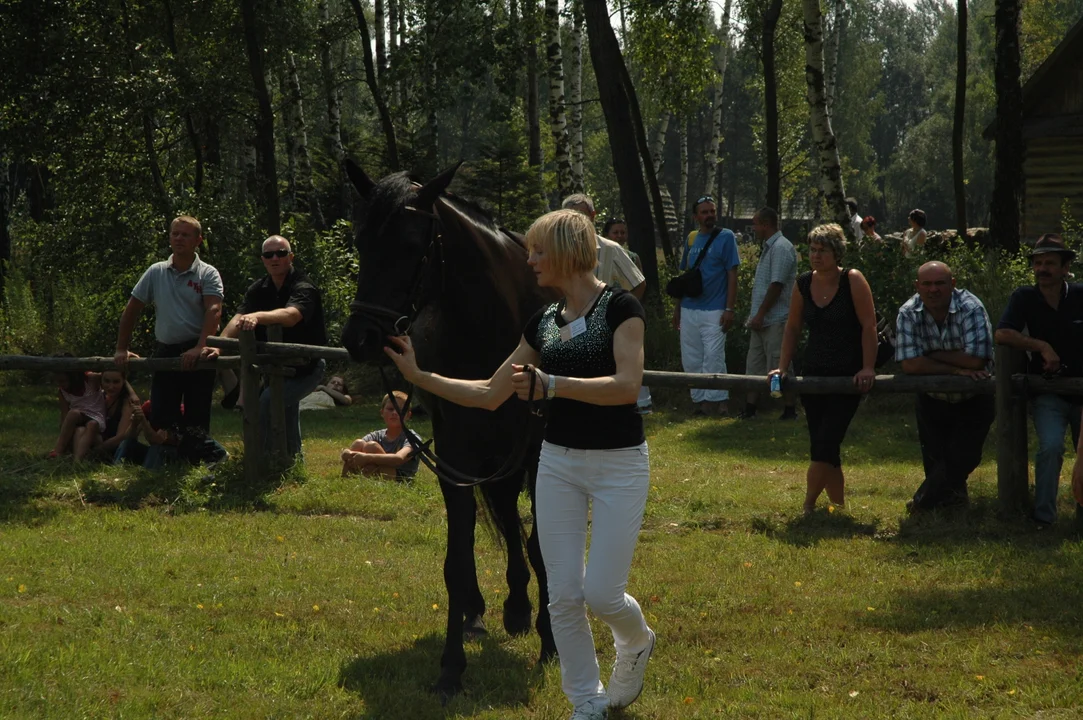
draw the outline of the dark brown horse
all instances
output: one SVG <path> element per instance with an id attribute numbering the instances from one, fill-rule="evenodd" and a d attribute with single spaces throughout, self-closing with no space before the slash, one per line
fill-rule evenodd
<path id="1" fill-rule="evenodd" d="M 500 229 L 480 208 L 445 193 L 457 165 L 421 187 L 401 172 L 374 183 L 357 165 L 347 161 L 347 174 L 367 205 L 355 240 L 360 260 L 357 293 L 341 340 L 356 361 L 372 363 L 388 362 L 382 351 L 388 335 L 409 332 L 421 367 L 452 378 L 487 379 L 517 346 L 528 318 L 548 300 L 527 263 L 523 238 Z M 421 396 L 431 414 L 436 455 L 455 472 L 438 474 L 447 513 L 448 530 L 444 574 L 449 603 L 441 672 L 434 689 L 444 701 L 461 690 L 461 678 L 466 665 L 462 636 L 484 632 L 485 603 L 477 583 L 474 544 L 478 495 L 507 547 L 509 596 L 504 603 L 503 624 L 510 635 L 528 632 L 532 610 L 527 588 L 530 574 L 522 549 L 524 533 L 516 502 L 524 487 L 529 488 L 532 512 L 541 432 L 524 404 L 513 396 L 496 411 L 466 408 L 431 396 Z M 547 587 L 536 530 L 532 527 L 526 542 L 528 558 L 539 582 L 539 609 L 535 626 L 542 640 L 541 662 L 556 653 L 549 621 Z M 490 477 L 494 479 L 471 488 L 456 483 L 456 476 Z"/>

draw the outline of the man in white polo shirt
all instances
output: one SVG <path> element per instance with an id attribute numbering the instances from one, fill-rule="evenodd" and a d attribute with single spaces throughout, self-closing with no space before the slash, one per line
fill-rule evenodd
<path id="1" fill-rule="evenodd" d="M 144 308 L 152 302 L 155 307 L 155 357 L 182 357 L 182 371 L 160 371 L 153 374 L 151 397 L 154 424 L 162 429 L 176 424 L 199 427 L 209 432 L 211 399 L 216 378 L 215 370 L 195 370 L 196 363 L 202 358 L 216 357 L 217 351 L 206 346 L 207 337 L 217 334 L 221 312 L 223 286 L 220 274 L 214 267 L 200 260 L 196 252 L 203 240 L 199 221 L 195 217 L 181 215 L 171 223 L 169 242 L 173 253 L 168 260 L 153 264 L 137 282 L 121 318 L 114 360 L 122 370 L 134 354 L 129 351 L 133 330 Z"/>
<path id="2" fill-rule="evenodd" d="M 638 299 L 642 299 L 645 289 L 645 277 L 628 254 L 620 244 L 596 234 L 598 257 L 598 265 L 595 270 L 595 275 L 604 283 L 615 286 L 630 292 Z M 575 210 L 589 217 L 593 223 L 596 213 L 591 197 L 581 193 L 576 193 L 565 198 L 562 203 L 562 208 Z"/>

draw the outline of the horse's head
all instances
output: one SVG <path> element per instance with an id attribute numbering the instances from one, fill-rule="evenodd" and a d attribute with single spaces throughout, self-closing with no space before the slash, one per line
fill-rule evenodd
<path id="1" fill-rule="evenodd" d="M 385 359 L 382 352 L 387 336 L 406 332 L 425 298 L 438 250 L 436 244 L 440 226 L 437 203 L 459 166 L 454 166 L 422 186 L 412 182 L 406 173 L 394 173 L 375 184 L 353 161 L 347 160 L 346 173 L 366 204 L 366 211 L 356 233 L 355 242 L 359 257 L 358 285 L 350 316 L 342 333 L 342 344 L 357 362 Z"/>

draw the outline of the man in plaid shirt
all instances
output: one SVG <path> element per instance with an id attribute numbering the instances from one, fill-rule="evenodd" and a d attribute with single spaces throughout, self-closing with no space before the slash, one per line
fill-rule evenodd
<path id="1" fill-rule="evenodd" d="M 993 332 L 985 307 L 977 297 L 968 291 L 956 288 L 951 269 L 945 264 L 933 261 L 920 266 L 916 283 L 917 294 L 903 304 L 898 313 L 896 331 L 896 357 L 907 374 L 962 375 L 978 380 L 988 378 L 992 369 Z M 926 478 L 908 505 L 910 512 L 968 504 L 967 478 L 981 461 L 982 447 L 995 415 L 995 400 L 992 394 L 922 393 L 916 396 L 916 416 Z"/>

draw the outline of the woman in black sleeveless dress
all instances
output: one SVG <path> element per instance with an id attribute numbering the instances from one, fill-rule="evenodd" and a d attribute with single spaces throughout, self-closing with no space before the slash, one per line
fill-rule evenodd
<path id="1" fill-rule="evenodd" d="M 877 350 L 876 318 L 871 290 L 864 276 L 857 269 L 844 269 L 839 265 L 845 246 L 843 229 L 836 223 L 815 227 L 808 236 L 811 271 L 797 278 L 790 300 L 790 309 L 779 358 L 779 368 L 788 368 L 795 354 L 803 323 L 809 327 L 809 334 L 804 356 L 804 376 L 852 376 L 854 384 L 863 394 L 869 391 L 875 379 L 874 367 Z M 844 481 L 839 448 L 860 401 L 859 394 L 801 394 L 810 436 L 810 464 L 807 474 L 807 487 L 804 509 L 806 513 L 813 512 L 818 497 L 825 489 L 831 502 L 841 506 L 845 504 Z M 782 374 L 778 368 L 769 374 Z"/>

